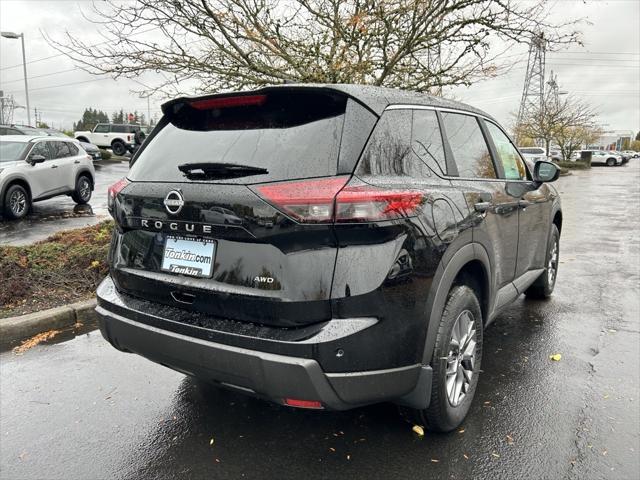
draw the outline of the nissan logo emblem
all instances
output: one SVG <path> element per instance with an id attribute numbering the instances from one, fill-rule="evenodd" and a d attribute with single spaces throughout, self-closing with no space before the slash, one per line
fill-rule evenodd
<path id="1" fill-rule="evenodd" d="M 180 212 L 184 205 L 184 200 L 183 196 L 181 192 L 176 190 L 171 190 L 166 196 L 164 200 L 164 204 L 166 209 L 170 214 L 175 215 Z"/>

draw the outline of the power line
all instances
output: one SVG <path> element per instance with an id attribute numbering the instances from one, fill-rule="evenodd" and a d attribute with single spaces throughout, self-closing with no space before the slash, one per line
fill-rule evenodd
<path id="1" fill-rule="evenodd" d="M 26 62 L 27 65 L 44 61 L 62 56 L 66 56 L 66 53 L 59 53 L 57 54 L 33 60 Z M 139 32 L 133 33 L 129 36 L 139 35 L 151 32 L 152 31 L 160 29 L 160 27 L 155 27 Z M 90 48 L 114 42 L 111 40 L 106 40 L 98 43 L 86 46 L 86 48 Z M 5 70 L 13 68 L 22 67 L 22 63 L 13 65 L 0 68 L 0 70 Z"/>
<path id="2" fill-rule="evenodd" d="M 99 81 L 112 79 L 109 77 L 102 77 L 104 78 L 100 78 L 83 81 L 67 83 L 65 84 L 55 85 L 51 86 L 34 88 L 30 89 L 30 91 L 34 91 L 50 89 L 69 86 L 70 86 L 98 81 Z"/>
<path id="3" fill-rule="evenodd" d="M 27 77 L 28 80 L 51 76 L 63 73 L 65 73 L 73 71 L 80 70 L 80 67 L 75 67 L 73 68 L 59 71 L 38 75 Z M 0 83 L 5 84 L 10 83 L 21 82 L 25 79 L 21 78 L 19 79 L 4 81 L 0 82 Z"/>

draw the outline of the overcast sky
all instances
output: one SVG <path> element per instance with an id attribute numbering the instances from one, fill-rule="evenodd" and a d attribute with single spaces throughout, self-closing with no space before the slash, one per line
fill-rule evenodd
<path id="1" fill-rule="evenodd" d="M 585 46 L 573 46 L 562 52 L 547 54 L 547 76 L 552 69 L 557 75 L 561 90 L 580 96 L 600 111 L 599 120 L 604 129 L 638 131 L 640 127 L 640 0 L 556 0 L 550 2 L 550 20 L 558 22 L 578 16 L 589 20 L 581 27 Z M 85 107 L 91 106 L 111 113 L 116 110 L 147 112 L 147 101 L 131 91 L 140 88 L 132 81 L 96 77 L 77 69 L 71 61 L 50 47 L 41 35 L 41 31 L 59 39 L 67 30 L 88 43 L 101 41 L 95 26 L 85 20 L 79 11 L 90 9 L 90 2 L 73 0 L 0 0 L 0 27 L 2 31 L 24 32 L 31 108 L 40 110 L 42 120 L 58 128 L 70 128 L 73 121 L 79 119 Z M 511 50 L 508 55 L 513 64 L 511 70 L 501 76 L 478 83 L 468 88 L 460 88 L 450 91 L 456 98 L 487 111 L 506 125 L 511 125 L 511 112 L 517 110 L 522 92 L 528 50 L 523 46 Z M 12 94 L 20 105 L 25 105 L 25 101 L 20 41 L 0 37 L 0 87 L 5 96 Z M 150 102 L 151 116 L 159 115 L 159 106 L 165 99 L 151 97 Z M 14 118 L 15 123 L 26 123 L 25 109 L 17 109 Z M 148 75 L 143 81 L 152 83 L 153 77 Z"/>

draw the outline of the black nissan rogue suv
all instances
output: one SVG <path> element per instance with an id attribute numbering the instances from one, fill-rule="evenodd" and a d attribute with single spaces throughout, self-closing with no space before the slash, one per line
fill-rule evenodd
<path id="1" fill-rule="evenodd" d="M 562 218 L 558 193 L 544 182 L 554 181 L 560 173 L 554 164 L 540 160 L 531 172 L 507 134 L 488 114 L 463 104 L 405 91 L 352 85 L 283 85 L 247 92 L 176 99 L 164 104 L 161 122 L 133 158 L 128 176 L 109 188 L 109 209 L 116 222 L 109 258 L 111 273 L 97 291 L 102 334 L 115 348 L 140 355 L 181 372 L 292 407 L 341 410 L 383 401 L 396 402 L 412 419 L 438 431 L 449 431 L 460 425 L 471 405 L 480 370 L 484 327 L 517 296 L 549 297 L 555 285 Z"/>

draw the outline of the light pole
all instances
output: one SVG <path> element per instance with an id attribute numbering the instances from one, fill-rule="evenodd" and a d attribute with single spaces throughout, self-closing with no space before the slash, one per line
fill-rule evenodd
<path id="1" fill-rule="evenodd" d="M 25 89 L 26 101 L 28 124 L 31 125 L 30 108 L 27 79 L 26 60 L 24 41 L 24 34 L 22 33 L 18 34 L 13 32 L 4 32 L 0 32 L 0 34 L 2 37 L 10 39 L 16 39 L 21 38 L 22 43 L 23 68 Z"/>

